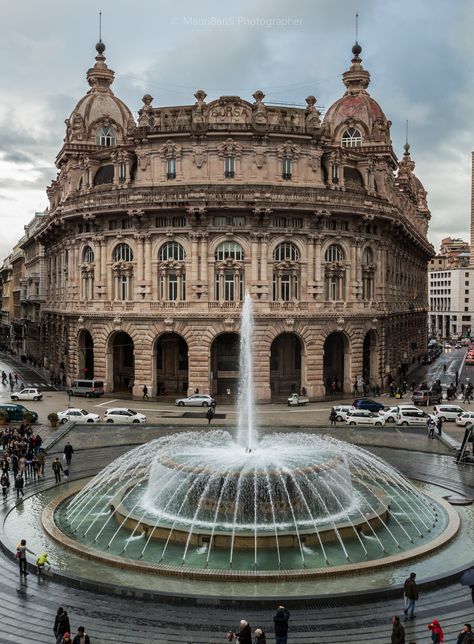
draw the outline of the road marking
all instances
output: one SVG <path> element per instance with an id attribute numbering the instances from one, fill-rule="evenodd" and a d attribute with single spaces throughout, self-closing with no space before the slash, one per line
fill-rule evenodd
<path id="1" fill-rule="evenodd" d="M 111 403 L 116 402 L 120 399 L 114 399 L 110 401 L 106 401 L 99 404 L 95 405 L 97 407 L 101 407 L 103 406 L 113 404 Z"/>

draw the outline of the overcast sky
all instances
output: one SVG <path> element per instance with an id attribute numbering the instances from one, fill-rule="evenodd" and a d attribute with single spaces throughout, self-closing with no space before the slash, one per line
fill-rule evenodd
<path id="1" fill-rule="evenodd" d="M 156 0 L 83 0 L 77 3 L 54 0 L 3 0 L 0 57 L 3 62 L 0 80 L 0 259 L 6 256 L 33 215 L 47 206 L 45 187 L 56 174 L 53 160 L 61 147 L 65 129 L 64 121 L 88 88 L 84 73 L 93 64 L 98 31 L 98 10 L 102 8 L 107 64 L 117 73 L 113 90 L 137 114 L 144 92 L 154 95 L 154 105 L 193 104 L 195 89 L 204 88 L 210 100 L 222 94 L 237 94 L 249 100 L 256 89 L 264 90 L 267 102 L 284 101 L 303 105 L 307 94 L 314 94 L 325 109 L 343 94 L 341 75 L 349 65 L 355 34 L 355 12 L 359 12 L 359 41 L 362 46 L 363 64 L 373 77 L 369 90 L 392 122 L 392 143 L 399 158 L 404 150 L 405 122 L 409 118 L 409 138 L 418 176 L 427 190 L 432 216 L 429 237 L 437 249 L 442 236 L 453 235 L 469 239 L 471 151 L 473 147 L 472 115 L 474 100 L 472 61 L 474 57 L 474 2 L 470 0 L 269 0 L 211 1 L 177 0 L 173 3 Z"/>

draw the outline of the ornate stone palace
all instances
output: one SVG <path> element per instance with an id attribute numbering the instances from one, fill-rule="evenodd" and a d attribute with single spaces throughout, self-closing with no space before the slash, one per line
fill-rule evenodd
<path id="1" fill-rule="evenodd" d="M 110 90 L 115 73 L 106 66 L 103 43 L 99 41 L 94 66 L 86 72 L 90 89 L 67 118 L 65 142 L 57 157 L 58 176 L 47 189 L 50 206 L 22 247 L 26 256 L 34 244 L 40 246 L 45 278 L 39 335 L 40 352 L 53 370 L 63 369 L 69 379 L 86 376 L 104 379 L 108 391 L 132 389 L 137 396 L 145 383 L 151 392 L 235 392 L 238 373 L 240 310 L 246 291 L 253 297 L 256 322 L 255 377 L 257 399 L 262 400 L 305 388 L 310 398 L 324 395 L 331 386 L 350 392 L 356 379 L 381 385 L 401 373 L 425 351 L 427 327 L 427 262 L 434 254 L 426 236 L 430 217 L 425 190 L 415 175 L 407 144 L 402 160 L 398 161 L 390 140 L 390 122 L 367 90 L 371 77 L 361 64 L 359 44 L 354 45 L 351 67 L 342 76 L 346 91 L 321 118 L 314 96 L 308 96 L 306 109 L 265 104 L 263 92 L 255 91 L 252 103 L 233 95 L 206 102 L 206 92 L 196 91 L 193 105 L 154 107 L 152 96 L 146 94 L 136 122 L 129 108 Z"/>

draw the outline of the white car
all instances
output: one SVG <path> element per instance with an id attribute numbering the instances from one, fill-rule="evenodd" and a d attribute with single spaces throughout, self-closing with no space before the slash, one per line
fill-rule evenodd
<path id="1" fill-rule="evenodd" d="M 474 412 L 465 412 L 456 418 L 456 425 L 464 427 L 468 426 L 470 424 L 474 424 Z"/>
<path id="2" fill-rule="evenodd" d="M 386 409 L 379 411 L 379 415 L 384 419 L 386 423 L 392 423 L 396 422 L 399 414 L 400 410 L 404 409 L 408 409 L 416 411 L 420 411 L 416 406 L 408 404 L 400 404 L 402 405 L 392 406 Z"/>
<path id="3" fill-rule="evenodd" d="M 58 412 L 58 419 L 60 423 L 64 424 L 69 421 L 80 422 L 95 423 L 100 422 L 100 416 L 97 414 L 89 412 L 83 409 L 75 408 L 71 408 L 66 410 Z"/>
<path id="4" fill-rule="evenodd" d="M 208 407 L 215 401 L 211 396 L 204 394 L 197 393 L 185 398 L 178 399 L 174 402 L 178 406 L 193 406 Z"/>
<path id="5" fill-rule="evenodd" d="M 422 410 L 402 408 L 400 409 L 397 417 L 396 424 L 402 426 L 420 426 L 427 427 L 427 422 L 430 417 L 431 416 Z"/>
<path id="6" fill-rule="evenodd" d="M 20 391 L 11 394 L 11 399 L 14 401 L 23 400 L 34 401 L 38 401 L 42 399 L 42 393 L 36 388 L 25 388 Z"/>
<path id="7" fill-rule="evenodd" d="M 104 417 L 105 423 L 123 423 L 128 424 L 135 423 L 145 423 L 147 419 L 145 415 L 128 408 L 112 408 L 106 410 Z"/>
<path id="8" fill-rule="evenodd" d="M 345 422 L 350 425 L 371 425 L 382 426 L 385 424 L 385 420 L 377 414 L 366 410 L 354 409 L 356 410 L 347 412 Z"/>
<path id="9" fill-rule="evenodd" d="M 440 404 L 433 407 L 433 413 L 436 418 L 441 418 L 442 421 L 456 421 L 457 417 L 466 412 L 465 409 L 458 405 L 444 404 Z"/>
<path id="10" fill-rule="evenodd" d="M 348 412 L 357 410 L 351 405 L 338 405 L 333 407 L 333 408 L 336 413 L 336 421 L 345 421 Z"/>

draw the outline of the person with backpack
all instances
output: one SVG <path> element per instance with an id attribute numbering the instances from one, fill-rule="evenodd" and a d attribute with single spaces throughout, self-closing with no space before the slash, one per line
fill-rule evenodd
<path id="1" fill-rule="evenodd" d="M 287 644 L 288 632 L 288 622 L 290 618 L 290 613 L 283 605 L 279 605 L 275 614 L 273 617 L 274 624 L 275 640 L 275 644 Z"/>
<path id="2" fill-rule="evenodd" d="M 208 420 L 208 424 L 210 425 L 212 420 L 213 420 L 215 413 L 214 409 L 211 405 L 206 412 L 206 417 Z"/>

